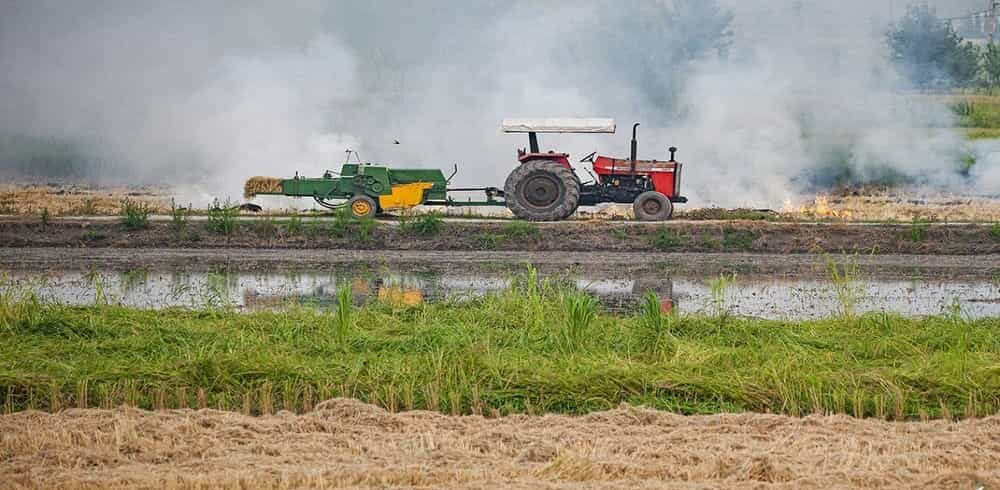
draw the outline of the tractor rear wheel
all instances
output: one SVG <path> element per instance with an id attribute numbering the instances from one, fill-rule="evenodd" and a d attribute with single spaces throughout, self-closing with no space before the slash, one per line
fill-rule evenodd
<path id="1" fill-rule="evenodd" d="M 359 219 L 373 217 L 377 214 L 377 205 L 373 199 L 364 195 L 359 195 L 351 198 L 348 202 L 348 206 L 353 217 Z"/>
<path id="2" fill-rule="evenodd" d="M 636 219 L 643 221 L 665 221 L 671 219 L 673 212 L 673 206 L 671 201 L 664 194 L 654 191 L 648 191 L 639 195 L 634 202 L 633 208 Z"/>
<path id="3" fill-rule="evenodd" d="M 531 160 L 518 166 L 507 178 L 504 189 L 504 194 L 507 206 L 517 218 L 533 221 L 555 221 L 565 219 L 574 213 L 578 206 L 580 194 L 580 185 L 574 173 L 568 168 L 548 160 Z"/>

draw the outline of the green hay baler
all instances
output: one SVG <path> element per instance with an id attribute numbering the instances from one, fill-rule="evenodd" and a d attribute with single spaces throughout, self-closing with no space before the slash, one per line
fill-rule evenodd
<path id="1" fill-rule="evenodd" d="M 297 175 L 289 180 L 269 177 L 254 177 L 248 180 L 245 187 L 245 197 L 250 198 L 259 195 L 278 195 L 294 197 L 311 197 L 323 207 L 338 210 L 346 206 L 355 217 L 370 217 L 382 212 L 408 209 L 418 205 L 468 206 L 473 205 L 504 205 L 504 201 L 495 199 L 503 194 L 498 188 L 448 189 L 449 178 L 445 177 L 442 171 L 437 169 L 395 169 L 377 165 L 346 163 L 338 175 L 328 171 L 321 178 L 308 178 Z M 456 201 L 448 196 L 448 191 L 481 191 L 486 193 L 487 201 Z"/>

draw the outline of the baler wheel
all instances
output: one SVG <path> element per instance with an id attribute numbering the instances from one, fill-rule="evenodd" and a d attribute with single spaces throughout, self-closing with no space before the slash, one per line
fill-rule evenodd
<path id="1" fill-rule="evenodd" d="M 669 198 L 660 192 L 652 191 L 648 191 L 639 195 L 634 202 L 633 208 L 636 219 L 643 221 L 665 221 L 671 219 L 673 212 L 673 206 Z"/>
<path id="2" fill-rule="evenodd" d="M 360 195 L 351 198 L 348 203 L 352 216 L 359 219 L 362 218 L 374 217 L 377 212 L 377 206 L 374 200 L 368 196 Z"/>
<path id="3" fill-rule="evenodd" d="M 504 194 L 508 208 L 519 218 L 532 221 L 551 221 L 562 220 L 573 214 L 578 206 L 580 194 L 580 182 L 569 168 L 547 160 L 531 160 L 520 165 L 508 176 L 504 189 Z"/>

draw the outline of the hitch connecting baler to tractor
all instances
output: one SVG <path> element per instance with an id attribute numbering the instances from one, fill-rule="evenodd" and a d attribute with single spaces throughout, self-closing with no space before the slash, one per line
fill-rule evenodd
<path id="1" fill-rule="evenodd" d="M 519 165 L 509 174 L 504 187 L 448 188 L 458 168 L 447 179 L 440 169 L 399 169 L 364 163 L 345 163 L 338 175 L 328 170 L 321 178 L 305 178 L 298 175 L 291 179 L 255 177 L 246 182 L 245 197 L 251 198 L 257 195 L 277 195 L 312 198 L 321 206 L 331 209 L 347 209 L 356 217 L 372 217 L 381 212 L 404 210 L 419 205 L 461 206 L 505 206 L 518 218 L 535 221 L 553 221 L 566 219 L 582 205 L 605 203 L 632 204 L 636 218 L 645 221 L 669 220 L 673 213 L 673 204 L 688 201 L 680 195 L 681 164 L 675 160 L 676 148 L 670 148 L 670 161 L 637 160 L 637 123 L 633 126 L 630 159 L 619 159 L 591 154 L 581 160 L 593 164 L 592 181 L 583 183 L 571 165 L 568 153 L 540 152 L 537 133 L 614 133 L 617 127 L 611 119 L 583 119 L 549 118 L 545 119 L 504 119 L 502 126 L 504 133 L 529 133 L 529 148 L 517 150 Z M 455 200 L 451 192 L 483 192 L 486 200 Z"/>

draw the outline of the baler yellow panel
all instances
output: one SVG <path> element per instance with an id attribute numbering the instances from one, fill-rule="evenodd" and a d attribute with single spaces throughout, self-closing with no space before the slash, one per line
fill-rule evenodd
<path id="1" fill-rule="evenodd" d="M 433 187 L 433 183 L 421 182 L 415 183 L 401 184 L 392 186 L 392 194 L 379 196 L 379 204 L 382 209 L 387 210 L 407 209 L 422 204 L 425 191 Z"/>
<path id="2" fill-rule="evenodd" d="M 379 300 L 394 306 L 415 306 L 423 303 L 423 293 L 418 289 L 393 286 L 381 287 L 378 291 L 378 296 Z"/>

